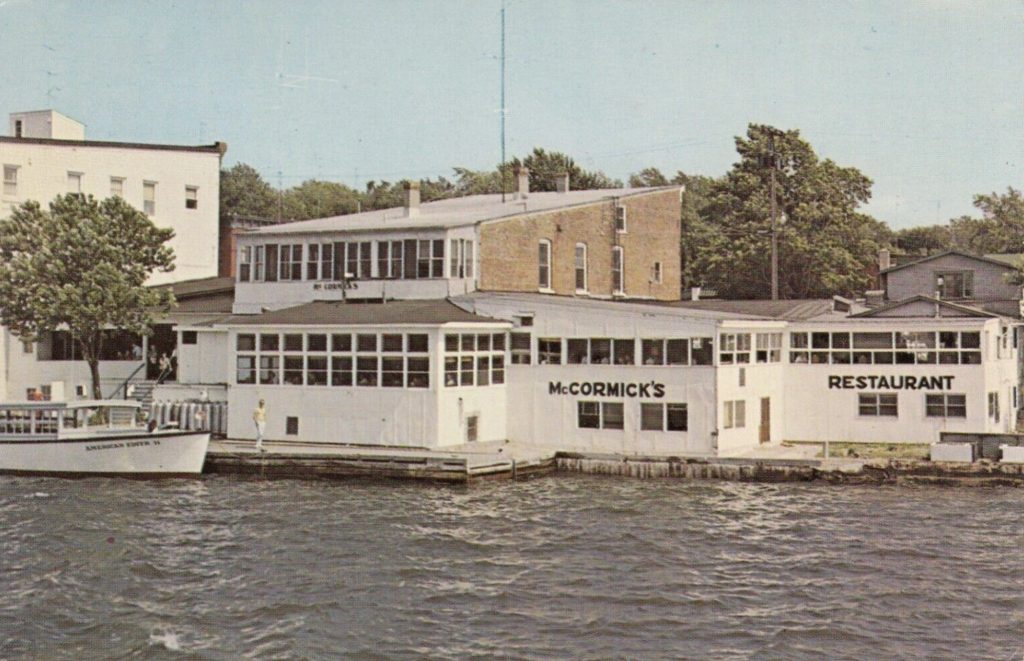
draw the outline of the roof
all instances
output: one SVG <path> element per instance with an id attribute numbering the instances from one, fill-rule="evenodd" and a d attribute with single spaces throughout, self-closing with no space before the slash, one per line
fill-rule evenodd
<path id="1" fill-rule="evenodd" d="M 658 188 L 638 188 L 579 190 L 562 193 L 554 192 L 529 193 L 526 200 L 516 200 L 508 193 L 504 203 L 500 194 L 477 195 L 445 199 L 420 204 L 418 216 L 406 217 L 404 207 L 398 207 L 316 219 L 284 223 L 254 230 L 253 234 L 283 235 L 323 231 L 376 231 L 392 229 L 419 229 L 453 227 L 475 224 L 482 221 L 497 220 L 556 209 L 597 203 L 606 200 L 653 193 L 680 188 L 674 186 Z"/>
<path id="2" fill-rule="evenodd" d="M 746 315 L 781 320 L 800 321 L 833 313 L 833 299 L 756 300 L 712 300 L 692 300 L 674 301 L 660 304 L 684 309 L 714 311 L 736 315 Z"/>
<path id="3" fill-rule="evenodd" d="M 43 138 L 0 136 L 0 143 L 23 144 L 35 144 L 59 146 L 113 148 L 120 148 L 165 151 L 177 151 L 207 153 L 222 155 L 227 150 L 227 144 L 223 142 L 217 142 L 210 145 L 198 145 L 194 146 L 124 142 L 81 140 L 66 140 Z"/>
<path id="4" fill-rule="evenodd" d="M 1024 318 L 1024 314 L 1022 314 L 1022 306 L 1020 300 L 998 300 L 992 301 L 977 302 L 977 306 L 986 311 L 995 314 L 1006 317 L 1018 319 Z"/>
<path id="5" fill-rule="evenodd" d="M 1024 253 L 991 253 L 984 256 L 987 259 L 1003 263 L 1015 267 L 1024 259 Z"/>
<path id="6" fill-rule="evenodd" d="M 501 320 L 470 313 L 446 299 L 396 301 L 384 303 L 350 303 L 335 301 L 319 301 L 253 315 L 235 315 L 219 320 L 215 324 L 228 326 L 273 325 L 325 326 L 336 325 L 439 325 L 449 323 L 508 323 Z"/>
<path id="7" fill-rule="evenodd" d="M 959 250 L 948 250 L 943 252 L 927 256 L 917 260 L 883 269 L 878 273 L 887 274 L 899 270 L 951 255 L 955 255 L 993 264 L 1005 268 L 1012 268 L 1013 264 L 1002 259 L 998 259 L 991 256 L 982 256 L 973 254 Z"/>
<path id="8" fill-rule="evenodd" d="M 232 277 L 215 276 L 211 277 L 180 281 L 160 285 L 156 287 L 169 287 L 178 301 L 196 297 L 227 293 L 233 293 L 235 281 Z"/>
<path id="9" fill-rule="evenodd" d="M 884 313 L 915 303 L 923 302 L 928 303 L 959 312 L 963 313 L 967 316 L 982 317 L 997 317 L 996 313 L 988 312 L 979 308 L 943 300 L 924 295 L 918 295 L 877 307 L 861 312 L 849 316 L 858 318 L 884 316 Z"/>

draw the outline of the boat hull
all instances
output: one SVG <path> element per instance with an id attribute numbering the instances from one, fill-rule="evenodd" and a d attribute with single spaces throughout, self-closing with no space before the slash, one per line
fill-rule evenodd
<path id="1" fill-rule="evenodd" d="M 173 477 L 195 477 L 201 473 L 210 439 L 209 432 L 179 432 L 175 431 L 74 439 L 44 440 L 0 440 L 0 473 L 9 474 L 59 476 L 108 476 L 140 478 Z"/>

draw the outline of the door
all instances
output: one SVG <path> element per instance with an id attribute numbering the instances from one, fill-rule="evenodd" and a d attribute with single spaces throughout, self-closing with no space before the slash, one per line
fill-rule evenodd
<path id="1" fill-rule="evenodd" d="M 761 398 L 759 434 L 759 443 L 769 443 L 771 439 L 770 436 L 770 398 Z"/>

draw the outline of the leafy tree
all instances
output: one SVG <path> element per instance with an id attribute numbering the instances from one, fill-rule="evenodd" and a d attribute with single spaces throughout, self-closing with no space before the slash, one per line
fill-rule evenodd
<path id="1" fill-rule="evenodd" d="M 587 171 L 578 166 L 572 158 L 561 152 L 548 152 L 536 146 L 531 153 L 522 159 L 514 158 L 510 163 L 513 170 L 522 165 L 529 169 L 530 191 L 556 191 L 556 177 L 564 173 L 569 173 L 570 190 L 590 190 L 622 187 L 621 181 L 611 179 L 601 171 Z"/>
<path id="2" fill-rule="evenodd" d="M 648 167 L 635 174 L 630 175 L 628 182 L 629 187 L 652 187 L 667 186 L 669 183 L 668 179 L 664 176 L 658 168 L 652 167 Z"/>
<path id="3" fill-rule="evenodd" d="M 253 167 L 240 162 L 231 168 L 222 170 L 220 184 L 220 214 L 223 219 L 236 216 L 264 218 L 279 218 L 279 193 L 269 185 Z"/>
<path id="4" fill-rule="evenodd" d="M 779 230 L 779 289 L 781 298 L 821 297 L 837 293 L 850 294 L 871 285 L 870 269 L 879 248 L 890 234 L 882 223 L 857 211 L 870 197 L 871 180 L 854 168 L 840 166 L 828 159 L 820 160 L 796 129 L 784 132 L 769 126 L 750 124 L 745 138 L 735 138 L 740 159 L 724 177 L 711 183 L 707 202 L 698 213 L 710 231 L 695 232 L 683 238 L 695 245 L 690 284 L 710 285 L 726 298 L 767 298 L 770 294 L 770 140 L 778 156 L 777 191 L 778 210 L 787 218 Z"/>
<path id="5" fill-rule="evenodd" d="M 1020 191 L 1009 186 L 1005 195 L 994 193 L 975 195 L 973 205 L 983 213 L 981 218 L 964 216 L 950 220 L 950 229 L 955 247 L 978 254 L 995 253 L 1017 253 L 1024 252 L 1024 197 Z"/>
<path id="6" fill-rule="evenodd" d="M 99 364 L 106 329 L 118 329 L 142 335 L 150 332 L 154 312 L 168 310 L 174 301 L 169 289 L 144 286 L 153 271 L 173 271 L 173 252 L 165 243 L 173 237 L 173 230 L 159 228 L 145 215 L 117 196 L 98 202 L 93 197 L 69 194 L 55 198 L 47 212 L 36 201 L 28 201 L 15 208 L 8 219 L 0 220 L 0 317 L 13 333 L 26 341 L 38 338 L 41 333 L 66 328 L 76 340 L 91 371 L 93 398 L 101 399 Z"/>
<path id="7" fill-rule="evenodd" d="M 936 225 L 932 226 L 920 226 L 896 231 L 894 242 L 896 247 L 910 254 L 930 254 L 947 250 L 953 246 L 952 235 L 948 226 Z"/>
<path id="8" fill-rule="evenodd" d="M 299 220 L 334 216 L 355 213 L 360 209 L 361 197 L 357 191 L 341 183 L 312 180 L 308 180 L 283 192 L 282 206 L 284 219 Z"/>

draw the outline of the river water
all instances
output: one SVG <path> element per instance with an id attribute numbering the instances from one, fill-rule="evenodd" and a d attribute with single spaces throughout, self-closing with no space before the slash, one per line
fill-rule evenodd
<path id="1" fill-rule="evenodd" d="M 96 479 L 72 481 L 0 477 L 0 659 L 473 658 L 896 659 L 1021 659 L 1024 655 L 1024 490 L 750 484 L 558 476 L 522 483 L 495 483 L 469 489 L 361 481 L 263 481 L 214 476 L 194 481 L 136 482 Z"/>

